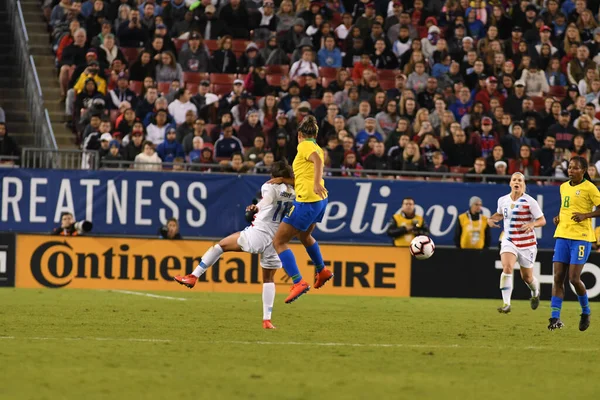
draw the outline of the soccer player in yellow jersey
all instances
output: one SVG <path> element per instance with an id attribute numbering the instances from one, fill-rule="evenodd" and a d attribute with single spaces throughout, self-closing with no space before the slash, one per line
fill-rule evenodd
<path id="1" fill-rule="evenodd" d="M 579 331 L 584 331 L 590 326 L 590 308 L 586 288 L 580 277 L 583 268 L 591 252 L 592 243 L 596 241 L 591 219 L 600 216 L 600 193 L 598 189 L 591 181 L 587 172 L 588 164 L 585 158 L 578 156 L 571 158 L 568 168 L 569 180 L 560 186 L 561 204 L 559 215 L 554 218 L 554 222 L 557 227 L 554 236 L 556 240 L 553 261 L 554 278 L 551 302 L 551 314 L 549 330 L 561 329 L 564 325 L 560 319 L 560 315 L 565 289 L 564 284 L 567 269 L 569 273 L 569 281 L 575 288 L 582 310 L 579 326 Z"/>
<path id="2" fill-rule="evenodd" d="M 316 224 L 322 220 L 328 201 L 328 193 L 324 186 L 323 174 L 324 162 L 324 155 L 322 150 L 316 143 L 318 127 L 315 117 L 307 115 L 298 127 L 298 139 L 297 154 L 293 163 L 294 181 L 296 196 L 292 206 L 287 213 L 280 225 L 273 240 L 273 245 L 282 263 L 283 268 L 293 281 L 289 296 L 285 299 L 285 303 L 291 303 L 308 291 L 310 287 L 300 274 L 293 252 L 289 249 L 288 244 L 293 237 L 297 236 L 306 249 L 316 269 L 314 288 L 318 289 L 333 277 L 333 273 L 325 268 L 319 246 L 312 234 Z M 269 182 L 284 181 L 280 178 Z"/>

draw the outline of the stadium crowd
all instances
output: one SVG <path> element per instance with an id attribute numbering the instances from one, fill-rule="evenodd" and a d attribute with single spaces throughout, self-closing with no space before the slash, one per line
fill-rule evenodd
<path id="1" fill-rule="evenodd" d="M 161 162 L 169 163 L 167 168 L 185 169 L 188 163 L 221 163 L 213 169 L 241 173 L 259 170 L 284 157 L 292 161 L 297 143 L 296 126 L 306 115 L 313 114 L 320 124 L 319 143 L 326 151 L 326 166 L 343 170 L 338 175 L 361 176 L 361 169 L 385 171 L 468 172 L 478 174 L 506 175 L 519 170 L 528 176 L 565 176 L 569 157 L 579 154 L 600 165 L 600 75 L 600 28 L 598 24 L 599 0 L 471 0 L 359 0 L 355 1 L 283 0 L 85 0 L 45 0 L 44 7 L 49 23 L 66 114 L 84 149 L 99 150 L 104 166 L 133 162 L 138 169 L 161 169 Z M 590 168 L 590 176 L 599 175 L 595 166 Z"/>

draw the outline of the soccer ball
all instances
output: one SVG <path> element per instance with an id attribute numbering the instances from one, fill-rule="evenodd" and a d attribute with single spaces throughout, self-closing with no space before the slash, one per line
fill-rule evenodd
<path id="1" fill-rule="evenodd" d="M 432 239 L 427 236 L 422 235 L 416 237 L 411 241 L 409 249 L 411 255 L 420 260 L 429 259 L 434 253 L 435 249 L 435 245 Z"/>

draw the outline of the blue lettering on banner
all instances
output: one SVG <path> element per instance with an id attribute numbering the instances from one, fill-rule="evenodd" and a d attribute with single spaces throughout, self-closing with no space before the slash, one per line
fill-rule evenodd
<path id="1" fill-rule="evenodd" d="M 179 220 L 181 234 L 185 237 L 223 237 L 247 226 L 244 217 L 245 209 L 269 176 L 263 175 L 238 175 L 124 171 L 60 171 L 17 169 L 0 169 L 0 226 L 3 231 L 28 232 L 49 232 L 60 223 L 61 212 L 72 211 L 77 219 L 93 221 L 93 232 L 99 234 L 126 235 L 156 235 L 159 227 L 171 216 Z M 508 185 L 491 185 L 437 182 L 372 180 L 341 178 L 328 178 L 325 183 L 331 197 L 323 218 L 314 234 L 319 240 L 331 242 L 392 243 L 386 232 L 389 220 L 400 208 L 403 197 L 414 197 L 417 205 L 417 213 L 424 216 L 436 244 L 451 245 L 459 215 L 467 210 L 469 199 L 475 195 L 483 199 L 484 213 L 489 216 L 496 211 L 497 199 L 510 191 Z M 558 214 L 560 203 L 559 187 L 555 186 L 540 186 L 530 185 L 529 192 L 540 204 L 548 221 Z M 544 228 L 536 230 L 540 247 L 552 248 L 554 227 L 550 221 Z M 498 239 L 501 230 L 493 230 L 493 238 Z"/>

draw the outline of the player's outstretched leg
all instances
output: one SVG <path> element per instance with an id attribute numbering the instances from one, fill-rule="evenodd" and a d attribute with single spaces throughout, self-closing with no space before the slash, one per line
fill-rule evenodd
<path id="1" fill-rule="evenodd" d="M 317 225 L 313 223 L 307 232 L 301 232 L 298 236 L 301 242 L 304 246 L 315 267 L 315 277 L 314 288 L 317 289 L 321 288 L 328 281 L 333 278 L 334 274 L 329 269 L 325 268 L 324 262 L 322 256 L 318 242 L 313 238 L 312 233 Z"/>
<path id="2" fill-rule="evenodd" d="M 262 293 L 263 311 L 263 329 L 275 329 L 275 327 L 271 321 L 272 311 L 274 303 L 275 295 L 276 290 L 274 280 L 275 269 L 269 269 L 263 268 L 263 289 Z"/>
<path id="3" fill-rule="evenodd" d="M 531 293 L 530 304 L 532 310 L 536 310 L 539 306 L 540 301 L 539 282 L 533 274 L 533 268 L 527 268 L 521 267 L 520 272 L 521 272 L 521 276 L 523 280 L 527 285 L 530 289 Z"/>
<path id="4" fill-rule="evenodd" d="M 582 312 L 580 316 L 579 330 L 584 331 L 588 329 L 590 325 L 590 316 L 591 312 L 588 299 L 587 290 L 582 280 L 581 282 L 580 276 L 584 265 L 580 264 L 571 264 L 569 268 L 569 281 L 574 287 L 577 294 L 578 300 L 581 306 Z"/>
<path id="5" fill-rule="evenodd" d="M 553 264 L 554 276 L 551 301 L 551 315 L 549 322 L 548 329 L 552 331 L 557 329 L 561 329 L 565 326 L 560 319 L 560 315 L 564 296 L 564 283 L 566 275 L 567 265 L 560 262 L 554 262 Z M 555 257 L 556 255 L 556 249 L 555 251 Z"/>
<path id="6" fill-rule="evenodd" d="M 503 268 L 503 271 L 500 278 L 500 288 L 503 300 L 503 305 L 496 310 L 501 313 L 507 314 L 511 312 L 511 299 L 513 288 L 513 267 L 516 262 L 516 254 L 505 252 L 501 254 L 501 260 Z"/>
<path id="7" fill-rule="evenodd" d="M 223 239 L 217 244 L 208 249 L 205 254 L 201 258 L 201 262 L 192 273 L 185 276 L 180 276 L 178 275 L 174 277 L 175 281 L 191 289 L 194 287 L 199 277 L 206 272 L 206 270 L 214 264 L 224 252 L 237 251 L 242 251 L 237 242 L 237 241 L 241 233 L 237 232 Z"/>
<path id="8" fill-rule="evenodd" d="M 291 303 L 310 290 L 310 287 L 307 282 L 303 279 L 296 262 L 295 256 L 287 244 L 292 238 L 300 233 L 300 231 L 284 221 L 280 225 L 273 240 L 273 245 L 280 259 L 285 272 L 292 278 L 293 284 L 290 289 L 290 293 L 284 303 Z"/>

